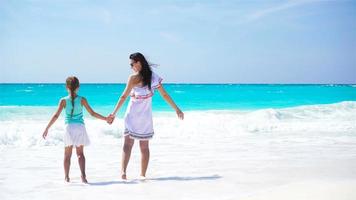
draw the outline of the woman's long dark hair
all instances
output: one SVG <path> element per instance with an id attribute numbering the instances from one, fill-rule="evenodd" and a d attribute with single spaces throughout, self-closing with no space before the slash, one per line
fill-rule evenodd
<path id="1" fill-rule="evenodd" d="M 78 78 L 74 76 L 71 76 L 66 79 L 66 85 L 67 87 L 70 91 L 72 107 L 71 113 L 71 117 L 73 116 L 74 106 L 75 91 L 79 86 L 79 80 Z"/>
<path id="2" fill-rule="evenodd" d="M 152 71 L 150 67 L 151 66 L 147 61 L 143 55 L 143 54 L 140 53 L 138 52 L 130 55 L 129 58 L 135 61 L 136 62 L 140 62 L 142 67 L 142 68 L 139 72 L 142 78 L 143 86 L 146 86 L 146 84 L 151 91 L 151 89 Z"/>

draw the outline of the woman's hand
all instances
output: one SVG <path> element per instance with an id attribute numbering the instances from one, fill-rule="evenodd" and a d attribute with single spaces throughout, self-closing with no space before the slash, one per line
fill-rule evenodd
<path id="1" fill-rule="evenodd" d="M 176 113 L 179 119 L 183 120 L 184 118 L 184 114 L 179 108 L 178 110 L 177 108 Z"/>
<path id="2" fill-rule="evenodd" d="M 163 98 L 164 98 L 164 100 L 170 104 L 172 108 L 174 108 L 176 111 L 176 113 L 179 119 L 183 120 L 184 118 L 184 113 L 179 109 L 170 96 L 165 90 L 162 84 L 159 88 L 158 86 L 158 90 Z"/>

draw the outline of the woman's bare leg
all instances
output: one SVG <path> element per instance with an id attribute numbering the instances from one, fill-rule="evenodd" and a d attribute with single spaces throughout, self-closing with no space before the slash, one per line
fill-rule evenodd
<path id="1" fill-rule="evenodd" d="M 69 147 L 65 147 L 64 156 L 64 164 L 65 180 L 66 182 L 70 182 L 69 173 L 71 161 L 72 150 L 73 146 L 67 146 Z"/>
<path id="2" fill-rule="evenodd" d="M 88 183 L 88 182 L 86 178 L 85 167 L 85 161 L 84 150 L 84 146 L 82 145 L 78 147 L 76 147 L 76 151 L 78 159 L 78 161 L 80 168 L 81 174 L 81 178 L 83 183 Z"/>
<path id="3" fill-rule="evenodd" d="M 134 144 L 134 140 L 129 137 L 130 136 L 125 136 L 125 139 L 123 148 L 122 159 L 121 176 L 122 179 L 127 179 L 126 174 L 126 170 L 130 157 L 133 144 Z"/>
<path id="4" fill-rule="evenodd" d="M 146 173 L 149 161 L 150 154 L 149 147 L 149 141 L 147 140 L 145 141 L 140 141 L 141 158 L 141 176 L 145 177 L 146 175 Z"/>

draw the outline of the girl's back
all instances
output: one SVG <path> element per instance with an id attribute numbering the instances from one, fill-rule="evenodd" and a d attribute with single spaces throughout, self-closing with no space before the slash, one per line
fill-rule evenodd
<path id="1" fill-rule="evenodd" d="M 62 99 L 64 99 L 66 103 L 65 110 L 65 123 L 67 124 L 71 124 L 75 123 L 84 124 L 83 115 L 83 107 L 81 102 L 82 98 L 82 97 L 77 95 L 74 99 L 74 106 L 73 108 L 72 101 L 72 100 L 70 96 L 67 96 Z"/>

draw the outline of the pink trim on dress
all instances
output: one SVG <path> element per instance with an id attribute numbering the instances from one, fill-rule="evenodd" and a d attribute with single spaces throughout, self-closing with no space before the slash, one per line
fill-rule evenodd
<path id="1" fill-rule="evenodd" d="M 138 99 L 145 99 L 149 98 L 153 96 L 153 93 L 149 93 L 151 94 L 143 95 L 134 96 L 136 95 L 129 95 L 133 98 Z"/>

